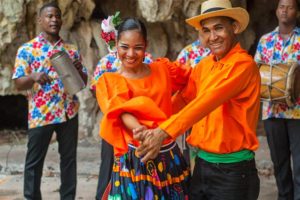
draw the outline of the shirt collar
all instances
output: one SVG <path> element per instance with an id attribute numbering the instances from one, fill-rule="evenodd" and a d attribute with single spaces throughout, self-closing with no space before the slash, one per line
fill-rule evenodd
<path id="1" fill-rule="evenodd" d="M 43 43 L 47 43 L 53 46 L 56 46 L 62 42 L 63 42 L 62 38 L 60 36 L 58 40 L 55 44 L 50 43 L 45 37 L 43 32 L 42 32 L 38 35 L 37 39 L 38 37 L 38 41 Z"/>
<path id="2" fill-rule="evenodd" d="M 293 32 L 297 33 L 295 34 L 300 34 L 300 28 L 296 26 L 295 27 L 293 30 Z M 279 34 L 279 26 L 278 26 L 273 30 L 273 34 Z"/>

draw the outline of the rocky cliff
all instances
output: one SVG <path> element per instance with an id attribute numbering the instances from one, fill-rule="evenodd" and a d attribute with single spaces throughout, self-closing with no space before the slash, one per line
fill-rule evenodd
<path id="1" fill-rule="evenodd" d="M 118 9 L 121 13 L 121 17 L 134 16 L 138 17 L 145 22 L 149 33 L 149 47 L 148 51 L 152 53 L 154 57 L 166 56 L 173 60 L 182 48 L 193 41 L 197 38 L 197 32 L 192 28 L 185 24 L 185 19 L 195 15 L 200 12 L 200 6 L 203 0 L 93 0 L 57 0 L 62 11 L 63 21 L 63 26 L 61 32 L 61 36 L 64 40 L 69 41 L 77 45 L 80 49 L 84 65 L 87 67 L 89 75 L 92 75 L 95 66 L 98 60 L 107 53 L 105 44 L 100 37 L 100 22 L 105 16 L 114 14 Z M 0 95 L 4 96 L 6 95 L 19 94 L 16 90 L 11 79 L 15 56 L 18 47 L 39 33 L 39 29 L 36 22 L 37 11 L 46 0 L 0 0 Z M 241 35 L 242 45 L 253 54 L 255 52 L 256 44 L 261 35 L 273 29 L 276 25 L 276 18 L 274 12 L 276 5 L 276 1 L 264 0 L 232 0 L 233 5 L 244 7 L 249 11 L 251 18 L 250 24 L 246 31 Z M 96 101 L 87 88 L 78 94 L 81 102 L 80 117 L 80 131 L 81 135 L 87 136 L 94 135 L 97 139 L 98 125 L 100 115 Z"/>

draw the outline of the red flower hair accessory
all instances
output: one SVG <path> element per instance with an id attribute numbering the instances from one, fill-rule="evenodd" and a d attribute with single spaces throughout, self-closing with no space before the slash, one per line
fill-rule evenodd
<path id="1" fill-rule="evenodd" d="M 102 20 L 101 27 L 101 35 L 102 39 L 106 42 L 109 51 L 112 52 L 116 51 L 116 42 L 117 32 L 116 27 L 122 22 L 120 17 L 120 13 L 118 10 L 114 15 L 110 16 L 109 15 L 107 19 Z"/>

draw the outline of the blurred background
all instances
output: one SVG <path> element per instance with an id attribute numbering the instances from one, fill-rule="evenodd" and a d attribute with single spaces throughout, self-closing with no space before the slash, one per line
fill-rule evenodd
<path id="1" fill-rule="evenodd" d="M 185 19 L 196 15 L 200 13 L 200 7 L 203 0 L 57 0 L 62 11 L 63 23 L 62 29 L 60 33 L 61 37 L 66 41 L 72 42 L 78 46 L 83 59 L 83 64 L 87 67 L 90 78 L 98 61 L 98 60 L 107 53 L 107 48 L 100 35 L 101 29 L 100 25 L 101 21 L 109 15 L 113 15 L 116 11 L 120 11 L 122 18 L 133 16 L 140 18 L 147 25 L 149 45 L 148 50 L 155 58 L 164 56 L 174 60 L 182 48 L 197 39 L 198 35 L 197 31 L 190 27 L 185 23 Z M 39 32 L 37 24 L 37 12 L 42 5 L 50 1 L 44 0 L 0 0 L 0 130 L 26 130 L 27 126 L 27 105 L 26 94 L 16 91 L 15 87 L 11 79 L 16 52 L 18 47 L 36 36 Z M 247 9 L 250 14 L 250 23 L 247 29 L 240 37 L 242 45 L 252 55 L 254 55 L 259 38 L 264 34 L 274 29 L 277 25 L 277 20 L 275 14 L 277 0 L 232 0 L 233 6 L 239 6 Z M 97 103 L 87 87 L 78 94 L 81 104 L 79 117 L 80 123 L 79 138 L 91 137 L 98 140 L 99 121 L 101 116 Z M 258 130 L 258 134 L 263 135 L 263 130 L 259 122 Z"/>

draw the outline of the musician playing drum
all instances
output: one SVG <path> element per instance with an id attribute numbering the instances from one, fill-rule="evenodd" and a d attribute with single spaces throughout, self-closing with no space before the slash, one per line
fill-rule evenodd
<path id="1" fill-rule="evenodd" d="M 300 199 L 300 116 L 300 98 L 297 96 L 293 106 L 289 106 L 283 102 L 264 102 L 263 104 L 262 113 L 272 160 L 274 165 L 274 170 L 278 191 L 278 199 Z M 300 56 L 300 28 L 296 26 L 296 22 L 298 6 L 296 0 L 279 0 L 276 12 L 279 24 L 273 31 L 265 35 L 260 39 L 255 57 L 255 62 L 271 65 L 290 63 L 294 62 L 299 64 Z M 291 157 L 292 155 L 293 167 L 293 173 L 291 167 Z"/>

